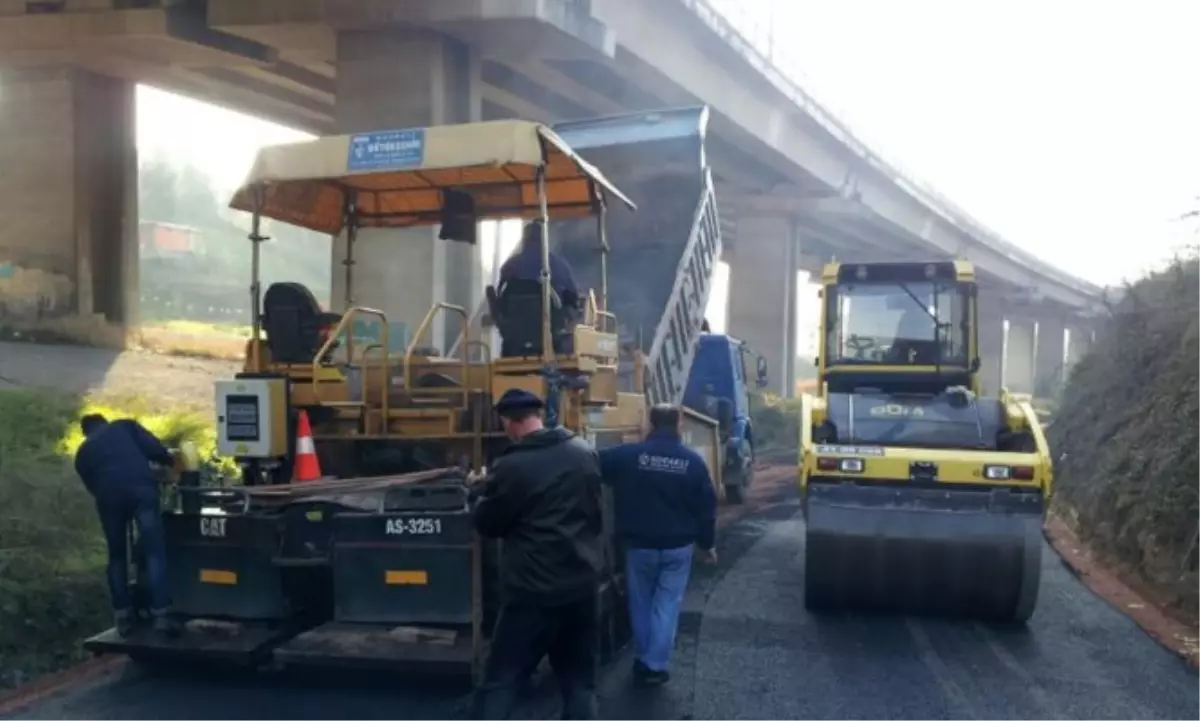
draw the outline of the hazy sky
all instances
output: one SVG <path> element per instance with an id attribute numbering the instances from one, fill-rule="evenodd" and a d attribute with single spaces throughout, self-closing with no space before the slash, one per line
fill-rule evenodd
<path id="1" fill-rule="evenodd" d="M 773 3 L 775 47 L 803 70 L 814 95 L 843 110 L 844 118 L 887 157 L 898 161 L 1004 237 L 1071 272 L 1098 283 L 1115 282 L 1170 254 L 1186 237 L 1178 217 L 1200 203 L 1200 1 L 1176 0 L 1085 2 L 1081 0 L 842 0 L 782 0 Z M 766 13 L 767 0 L 740 1 Z"/>
<path id="2" fill-rule="evenodd" d="M 804 71 L 803 86 L 838 113 L 884 156 L 898 162 L 1015 244 L 1095 283 L 1111 283 L 1143 271 L 1192 238 L 1176 218 L 1200 204 L 1200 52 L 1196 48 L 1200 3 L 1193 0 L 1094 3 L 1077 0 L 959 0 L 713 0 L 718 6 L 741 8 L 741 26 L 763 44 L 771 38 L 781 64 Z M 144 154 L 161 153 L 198 164 L 228 190 L 239 184 L 258 145 L 302 139 L 303 134 L 149 89 L 139 90 L 139 144 Z M 723 279 L 713 307 L 724 306 Z"/>

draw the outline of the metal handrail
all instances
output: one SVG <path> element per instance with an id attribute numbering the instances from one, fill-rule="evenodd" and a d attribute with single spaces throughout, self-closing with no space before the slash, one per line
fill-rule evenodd
<path id="1" fill-rule="evenodd" d="M 381 343 L 367 345 L 360 356 L 363 368 L 363 393 L 365 397 L 367 374 L 367 362 L 369 353 L 378 348 L 381 352 L 380 376 L 381 389 L 381 407 L 383 432 L 386 433 L 388 425 L 387 417 L 390 385 L 389 366 L 386 347 Z M 369 416 L 364 416 L 364 431 L 371 433 Z"/>
<path id="2" fill-rule="evenodd" d="M 469 358 L 469 349 L 473 347 L 478 347 L 482 350 L 481 357 L 481 363 L 488 365 L 492 363 L 491 349 L 490 345 L 483 341 L 477 339 L 464 342 L 464 350 Z"/>
<path id="3" fill-rule="evenodd" d="M 599 332 L 608 333 L 615 333 L 618 327 L 616 315 L 600 308 L 596 298 L 594 289 L 589 289 L 587 299 L 585 318 L 585 323 Z"/>
<path id="4" fill-rule="evenodd" d="M 467 385 L 468 365 L 468 353 L 466 352 L 472 341 L 470 337 L 470 319 L 465 309 L 460 306 L 439 301 L 433 305 L 422 320 L 405 352 L 403 364 L 405 384 L 411 398 L 414 388 L 411 367 L 412 357 L 422 338 L 429 329 L 438 312 L 443 311 L 453 312 L 461 316 L 463 323 L 462 331 L 456 341 L 456 345 L 461 345 L 462 349 L 460 364 L 462 381 L 459 390 L 462 396 L 462 406 L 465 410 L 469 406 Z M 436 392 L 441 392 L 445 389 L 427 389 Z"/>
<path id="5" fill-rule="evenodd" d="M 345 331 L 348 324 L 358 315 L 368 315 L 377 317 L 381 324 L 380 343 L 383 353 L 382 364 L 383 382 L 381 386 L 381 407 L 384 419 L 387 419 L 388 405 L 388 333 L 389 327 L 386 315 L 383 311 L 365 307 L 351 307 L 342 317 L 336 327 L 329 335 L 315 356 L 312 365 L 312 376 L 310 380 L 314 398 L 320 403 L 319 385 L 317 380 L 320 361 L 336 341 Z M 352 351 L 347 352 L 347 365 L 353 362 Z M 364 396 L 366 385 L 366 376 L 364 371 L 363 382 Z M 362 357 L 365 358 L 369 345 Z"/>
<path id="6" fill-rule="evenodd" d="M 616 333 L 619 327 L 617 317 L 614 313 L 602 310 L 596 310 L 597 322 L 597 330 L 606 333 Z M 604 323 L 599 322 L 602 320 L 609 321 Z"/>

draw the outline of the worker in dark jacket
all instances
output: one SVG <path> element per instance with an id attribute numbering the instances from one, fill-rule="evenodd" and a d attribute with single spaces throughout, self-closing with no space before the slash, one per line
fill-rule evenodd
<path id="1" fill-rule="evenodd" d="M 626 575 L 630 616 L 637 657 L 633 668 L 637 681 L 659 685 L 669 680 L 668 665 L 677 630 L 679 614 L 690 574 L 694 546 L 701 549 L 705 561 L 716 563 L 714 546 L 716 499 L 712 480 L 704 459 L 681 441 L 682 413 L 676 406 L 658 405 L 650 409 L 650 431 L 643 442 L 616 446 L 600 452 L 603 482 L 612 485 L 616 530 L 626 550 Z"/>
<path id="2" fill-rule="evenodd" d="M 542 221 L 533 221 L 524 226 L 520 247 L 517 253 L 506 260 L 502 265 L 500 271 L 500 287 L 497 292 L 503 293 L 504 285 L 514 280 L 535 282 L 540 280 L 542 268 L 543 225 Z M 577 307 L 580 302 L 579 290 L 570 266 L 560 254 L 551 249 L 549 253 L 550 279 L 552 288 L 558 295 L 563 305 L 569 308 Z"/>
<path id="3" fill-rule="evenodd" d="M 136 618 L 128 589 L 127 530 L 129 522 L 136 521 L 139 532 L 139 548 L 142 554 L 155 630 L 167 633 L 177 632 L 168 615 L 165 536 L 160 512 L 158 483 L 150 464 L 173 465 L 173 456 L 157 438 L 136 421 L 125 419 L 109 422 L 100 414 L 90 414 L 81 419 L 81 426 L 85 439 L 75 455 L 75 468 L 96 504 L 108 550 L 107 577 L 118 633 L 125 637 L 133 630 Z"/>
<path id="4" fill-rule="evenodd" d="M 511 389 L 494 406 L 512 443 L 490 468 L 481 498 L 474 509 L 474 525 L 481 535 L 503 540 L 502 605 L 473 711 L 477 718 L 508 718 L 521 689 L 547 653 L 563 694 L 564 718 L 596 718 L 597 710 L 595 679 L 598 656 L 598 587 L 603 564 L 600 472 L 594 448 L 564 428 L 545 429 L 540 416 L 544 401 L 524 390 Z"/>

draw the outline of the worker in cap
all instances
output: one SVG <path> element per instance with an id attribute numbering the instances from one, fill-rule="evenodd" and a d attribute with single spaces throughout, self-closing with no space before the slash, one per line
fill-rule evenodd
<path id="1" fill-rule="evenodd" d="M 563 695 L 563 718 L 597 718 L 596 675 L 599 648 L 598 593 L 603 562 L 600 472 L 598 458 L 592 447 L 567 429 L 544 427 L 541 414 L 546 404 L 537 395 L 521 389 L 509 389 L 494 405 L 511 445 L 493 462 L 472 517 L 480 535 L 503 540 L 502 607 L 493 633 L 488 657 L 472 708 L 475 718 L 508 718 L 520 693 L 543 656 L 548 656 Z"/>

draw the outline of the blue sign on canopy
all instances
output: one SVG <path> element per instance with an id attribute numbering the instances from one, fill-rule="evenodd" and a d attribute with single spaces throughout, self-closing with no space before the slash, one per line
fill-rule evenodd
<path id="1" fill-rule="evenodd" d="M 417 128 L 363 133 L 354 135 L 350 138 L 347 166 L 350 172 L 377 170 L 401 170 L 420 166 L 424 159 L 425 128 Z"/>

